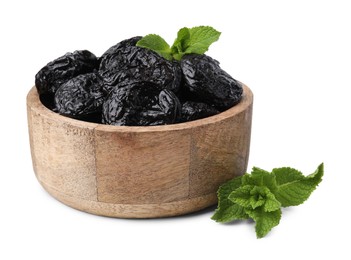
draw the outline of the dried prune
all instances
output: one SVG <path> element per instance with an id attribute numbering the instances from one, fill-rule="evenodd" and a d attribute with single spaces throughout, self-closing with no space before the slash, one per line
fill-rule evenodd
<path id="1" fill-rule="evenodd" d="M 101 59 L 106 58 L 106 56 L 111 55 L 119 51 L 120 50 L 125 49 L 131 46 L 136 46 L 136 43 L 143 37 L 139 36 L 135 36 L 135 37 L 130 38 L 122 41 L 116 44 L 111 47 L 106 51 L 104 53 L 100 58 Z"/>
<path id="2" fill-rule="evenodd" d="M 192 101 L 186 101 L 186 102 L 182 104 L 181 115 L 180 122 L 183 122 L 190 121 L 207 117 L 220 113 L 219 112 L 216 108 L 205 103 L 196 102 Z"/>
<path id="3" fill-rule="evenodd" d="M 63 115 L 77 119 L 115 125 L 140 126 L 169 124 L 190 121 L 214 115 L 223 111 L 240 102 L 243 91 L 241 83 L 233 78 L 220 67 L 219 62 L 203 54 L 187 54 L 178 61 L 170 61 L 152 50 L 147 49 L 151 46 L 140 47 L 136 46 L 141 37 L 137 36 L 120 42 L 110 48 L 99 58 L 89 51 L 85 50 L 68 53 L 50 62 L 35 75 L 35 82 L 41 102 L 50 109 Z"/>
<path id="4" fill-rule="evenodd" d="M 197 97 L 200 101 L 214 106 L 221 111 L 225 110 L 238 103 L 241 99 L 243 90 L 241 83 L 232 78 L 230 75 L 220 68 L 219 62 L 206 55 L 190 54 L 183 57 L 181 61 L 181 67 L 183 74 L 185 83 L 184 86 L 186 88 Z"/>
<path id="5" fill-rule="evenodd" d="M 163 87 L 151 82 L 125 82 L 116 86 L 109 94 L 103 105 L 102 122 L 106 124 L 115 125 L 139 126 L 171 124 L 177 121 L 180 114 L 180 103 L 175 94 L 171 91 L 163 88 Z"/>
<path id="6" fill-rule="evenodd" d="M 182 76 L 180 66 L 178 62 L 172 62 L 165 59 L 153 51 L 143 48 L 135 46 L 136 42 L 142 38 L 140 37 L 135 37 L 123 41 L 110 48 L 101 56 L 101 60 L 99 70 L 100 75 L 104 78 L 105 85 L 111 89 L 120 83 L 126 81 L 145 81 L 152 82 L 163 87 L 163 88 L 171 90 L 175 92 L 178 90 Z"/>
<path id="7" fill-rule="evenodd" d="M 95 117 L 97 114 L 101 114 L 102 110 L 102 105 L 106 94 L 103 87 L 103 81 L 100 76 L 95 73 L 89 73 L 76 76 L 60 86 L 56 92 L 54 97 L 55 105 L 55 111 L 63 115 L 79 119 L 91 117 Z"/>
<path id="8" fill-rule="evenodd" d="M 92 53 L 86 50 L 82 50 L 80 51 L 76 51 L 72 53 L 68 53 L 50 62 L 45 66 L 36 74 L 35 79 L 35 84 L 39 94 L 41 95 L 46 94 L 53 95 L 60 86 L 67 81 L 76 76 L 82 74 L 93 72 L 97 67 L 98 62 L 96 56 Z"/>

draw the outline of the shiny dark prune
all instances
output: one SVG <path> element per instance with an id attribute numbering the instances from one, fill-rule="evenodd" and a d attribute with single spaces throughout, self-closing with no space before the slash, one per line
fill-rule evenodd
<path id="1" fill-rule="evenodd" d="M 50 62 L 45 66 L 36 74 L 35 79 L 35 84 L 39 94 L 41 95 L 46 94 L 53 95 L 60 86 L 72 78 L 78 75 L 93 72 L 94 69 L 97 69 L 97 59 L 95 55 L 90 52 L 86 50 L 76 51 L 72 53 L 68 53 Z"/>
<path id="2" fill-rule="evenodd" d="M 175 94 L 171 90 L 164 89 L 160 86 L 150 82 L 129 82 L 117 85 L 109 94 L 103 105 L 102 122 L 106 124 L 125 126 L 139 126 L 158 125 L 171 124 L 177 121 L 180 114 L 180 110 L 181 106 L 179 101 Z"/>
<path id="3" fill-rule="evenodd" d="M 211 116 L 219 113 L 219 111 L 215 108 L 205 103 L 196 102 L 192 101 L 186 101 L 186 102 L 182 104 L 181 115 L 180 122 L 184 122 L 191 121 Z"/>
<path id="4" fill-rule="evenodd" d="M 189 92 L 194 94 L 200 101 L 214 106 L 221 111 L 228 109 L 238 103 L 241 99 L 243 90 L 241 83 L 232 78 L 230 75 L 220 68 L 219 62 L 206 55 L 189 54 L 183 57 L 181 61 L 181 68 L 184 76 L 185 86 Z"/>
<path id="5" fill-rule="evenodd" d="M 55 111 L 63 115 L 79 119 L 86 118 L 91 115 L 95 116 L 95 114 L 101 114 L 103 101 L 106 94 L 103 87 L 103 80 L 95 73 L 90 73 L 79 75 L 69 80 L 65 83 L 60 86 L 56 92 L 54 97 L 55 105 Z"/>
<path id="6" fill-rule="evenodd" d="M 135 46 L 138 41 L 143 37 L 140 36 L 136 36 L 122 41 L 116 44 L 111 47 L 106 51 L 104 53 L 100 58 L 101 59 L 105 59 L 108 55 L 112 55 L 118 51 L 124 49 L 125 49 L 131 46 Z"/>
<path id="7" fill-rule="evenodd" d="M 101 60 L 99 70 L 100 75 L 104 78 L 105 84 L 108 88 L 113 89 L 114 86 L 126 81 L 145 81 L 152 82 L 163 87 L 164 89 L 168 89 L 175 92 L 178 90 L 182 76 L 180 66 L 178 62 L 172 62 L 165 59 L 153 51 L 143 48 L 135 46 L 136 42 L 142 38 L 140 37 L 135 37 L 130 39 L 122 41 L 109 49 L 101 56 Z"/>

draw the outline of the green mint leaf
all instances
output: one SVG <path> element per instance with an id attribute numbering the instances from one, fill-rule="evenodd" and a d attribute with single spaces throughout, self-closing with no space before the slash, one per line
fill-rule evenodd
<path id="1" fill-rule="evenodd" d="M 172 53 L 171 49 L 169 45 L 163 38 L 158 35 L 154 34 L 150 34 L 145 36 L 136 43 L 136 46 L 146 48 L 154 51 L 163 57 L 168 60 L 172 60 Z"/>
<path id="2" fill-rule="evenodd" d="M 180 29 L 177 34 L 177 37 L 174 42 L 171 48 L 173 56 L 174 55 L 184 55 L 184 53 L 186 49 L 188 46 L 190 38 L 190 32 L 189 28 L 185 27 L 181 29 Z"/>
<path id="3" fill-rule="evenodd" d="M 227 182 L 220 186 L 217 193 L 218 195 L 218 206 L 213 216 L 212 215 L 212 219 L 218 222 L 230 222 L 234 220 L 245 219 L 249 218 L 247 217 L 249 216 L 245 213 L 244 208 L 239 205 L 234 203 L 228 198 L 230 193 L 234 190 L 236 190 L 241 184 L 241 177 L 237 178 L 231 179 L 233 180 Z"/>
<path id="4" fill-rule="evenodd" d="M 253 195 L 255 196 L 250 196 L 249 201 L 251 208 L 254 209 L 261 206 L 265 204 L 265 197 L 264 197 L 260 195 Z"/>
<path id="5" fill-rule="evenodd" d="M 264 202 L 263 208 L 265 212 L 270 212 L 275 211 L 281 208 L 281 204 L 270 191 L 266 195 L 265 204 Z"/>
<path id="6" fill-rule="evenodd" d="M 246 212 L 256 223 L 255 227 L 256 233 L 257 238 L 261 238 L 265 236 L 271 229 L 279 224 L 281 217 L 281 210 L 279 209 L 275 211 L 267 212 L 265 211 L 261 208 L 255 210 L 250 209 L 246 209 Z"/>
<path id="7" fill-rule="evenodd" d="M 168 44 L 163 38 L 155 34 L 151 34 L 147 35 L 141 39 L 137 42 L 136 46 L 146 48 L 154 51 L 169 61 L 174 59 L 179 61 L 186 54 L 204 54 L 212 43 L 218 40 L 221 33 L 209 26 L 196 26 L 198 27 L 189 28 L 185 27 L 180 29 L 177 34 L 177 37 L 171 47 Z"/>
<path id="8" fill-rule="evenodd" d="M 308 199 L 311 194 L 316 188 L 321 181 L 324 173 L 324 167 L 323 162 L 312 175 L 305 176 L 300 172 L 294 169 L 286 167 L 282 168 L 273 169 L 272 173 L 276 175 L 277 189 L 275 192 L 275 197 L 279 200 L 283 207 L 294 206 L 301 204 Z"/>
<path id="9" fill-rule="evenodd" d="M 243 185 L 249 185 L 264 186 L 268 187 L 273 193 L 275 191 L 277 187 L 275 175 L 269 172 L 264 170 L 257 167 L 253 167 L 251 174 L 245 174 L 242 181 Z"/>
<path id="10" fill-rule="evenodd" d="M 239 206 L 240 205 L 233 203 L 229 203 L 231 204 L 225 207 L 221 207 L 216 210 L 214 215 L 211 218 L 217 222 L 227 223 L 236 220 L 240 220 L 247 219 L 249 218 L 245 211 L 243 207 Z"/>
<path id="11" fill-rule="evenodd" d="M 254 186 L 250 185 L 245 185 L 238 188 L 230 193 L 228 198 L 234 203 L 246 208 L 251 206 L 250 201 L 250 197 L 251 197 L 250 193 Z"/>
<path id="12" fill-rule="evenodd" d="M 270 189 L 265 186 L 244 185 L 231 192 L 228 198 L 233 202 L 245 208 L 250 208 L 254 210 L 259 207 L 263 206 L 264 211 L 269 212 L 274 211 L 280 209 L 281 205 L 279 201 L 275 198 L 274 194 L 270 190 Z"/>
<path id="13" fill-rule="evenodd" d="M 258 238 L 265 236 L 274 226 L 278 225 L 281 217 L 281 207 L 294 206 L 303 203 L 322 180 L 324 172 L 324 166 L 322 162 L 315 172 L 307 176 L 305 176 L 300 172 L 292 168 L 286 167 L 273 169 L 271 173 L 256 167 L 255 166 L 250 174 L 245 174 L 224 184 L 219 188 L 218 193 L 219 204 L 212 219 L 221 222 L 227 222 L 240 219 L 252 218 L 256 223 L 256 233 Z"/>
<path id="14" fill-rule="evenodd" d="M 190 33 L 190 38 L 185 50 L 183 51 L 187 54 L 193 53 L 198 54 L 204 54 L 212 43 L 218 40 L 221 33 L 209 26 L 197 26 L 199 27 L 194 27 L 189 29 Z"/>
<path id="15" fill-rule="evenodd" d="M 221 33 L 209 26 L 199 26 L 188 29 L 190 28 L 185 27 L 179 30 L 176 38 L 171 48 L 173 56 L 176 60 L 180 60 L 183 55 L 192 53 L 197 54 L 204 54 L 212 43 L 218 40 Z"/>

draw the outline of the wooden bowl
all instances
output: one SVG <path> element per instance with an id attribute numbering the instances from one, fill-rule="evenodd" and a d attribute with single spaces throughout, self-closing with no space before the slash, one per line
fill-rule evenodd
<path id="1" fill-rule="evenodd" d="M 240 103 L 226 111 L 214 116 L 190 122 L 170 125 L 140 127 L 114 126 L 80 121 L 62 116 L 46 108 L 41 102 L 34 86 L 27 95 L 27 109 L 32 162 L 37 179 L 48 193 L 61 202 L 76 209 L 99 215 L 126 218 L 148 218 L 172 216 L 194 212 L 217 203 L 216 192 L 220 184 L 246 172 L 249 153 L 253 96 L 251 90 L 244 84 L 244 94 Z"/>

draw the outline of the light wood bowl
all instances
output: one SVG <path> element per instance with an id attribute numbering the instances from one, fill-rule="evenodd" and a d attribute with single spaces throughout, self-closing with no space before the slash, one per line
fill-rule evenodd
<path id="1" fill-rule="evenodd" d="M 38 180 L 47 192 L 62 203 L 82 211 L 105 216 L 127 218 L 149 218 L 181 215 L 202 209 L 217 203 L 216 191 L 221 183 L 246 172 L 249 154 L 253 97 L 251 90 L 244 85 L 243 98 L 240 103 L 226 111 L 214 116 L 190 122 L 171 125 L 139 127 L 113 126 L 81 121 L 62 116 L 46 108 L 40 101 L 35 86 L 27 94 L 27 105 L 29 132 L 33 168 Z"/>

